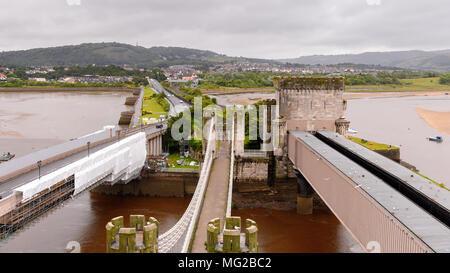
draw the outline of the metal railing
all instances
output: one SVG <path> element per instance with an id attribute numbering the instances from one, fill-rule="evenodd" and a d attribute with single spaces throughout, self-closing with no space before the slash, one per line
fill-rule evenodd
<path id="1" fill-rule="evenodd" d="M 231 146 L 230 165 L 229 178 L 228 195 L 226 213 L 226 217 L 231 217 L 232 203 L 233 184 L 234 176 L 234 169 L 235 153 L 234 149 L 235 137 L 235 130 L 234 126 L 235 126 L 234 118 L 232 119 L 231 134 Z"/>

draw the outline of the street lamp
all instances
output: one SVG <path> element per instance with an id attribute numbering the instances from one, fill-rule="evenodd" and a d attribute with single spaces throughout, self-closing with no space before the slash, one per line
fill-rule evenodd
<path id="1" fill-rule="evenodd" d="M 37 163 L 39 171 L 39 181 L 41 177 L 41 168 L 42 162 L 40 159 Z"/>
<path id="2" fill-rule="evenodd" d="M 90 155 L 90 146 L 91 142 L 87 142 L 88 152 L 88 158 Z"/>

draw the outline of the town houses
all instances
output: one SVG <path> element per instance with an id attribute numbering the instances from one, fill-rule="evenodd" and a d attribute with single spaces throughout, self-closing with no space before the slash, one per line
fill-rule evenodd
<path id="1" fill-rule="evenodd" d="M 0 74 L 0 81 L 6 81 L 7 80 L 7 76 L 1 73 Z"/>
<path id="2" fill-rule="evenodd" d="M 47 79 L 45 78 L 30 78 L 27 80 L 31 81 L 38 82 L 47 82 Z"/>
<path id="3" fill-rule="evenodd" d="M 84 75 L 86 76 L 65 77 L 61 78 L 58 80 L 59 82 L 70 83 L 114 83 L 127 82 L 131 82 L 133 79 L 133 77 L 115 76 L 104 76 L 88 75 Z"/>
<path id="4" fill-rule="evenodd" d="M 24 72 L 28 75 L 43 74 L 45 74 L 44 75 L 55 71 L 53 67 L 43 66 L 41 67 L 34 67 L 27 70 Z"/>
<path id="5" fill-rule="evenodd" d="M 192 87 L 195 88 L 201 80 L 200 75 L 204 73 L 253 72 L 284 74 L 310 75 L 314 74 L 335 75 L 370 74 L 375 74 L 381 71 L 395 71 L 390 68 L 365 65 L 344 64 L 332 65 L 317 65 L 293 64 L 270 61 L 265 62 L 247 60 L 249 61 L 236 61 L 225 63 L 206 65 L 202 66 L 187 64 L 183 65 L 173 65 L 161 69 L 169 82 L 174 83 L 183 83 L 192 82 Z M 40 66 L 23 68 L 0 66 L 0 81 L 4 82 L 15 79 L 20 79 L 35 82 L 58 82 L 71 84 L 76 83 L 88 84 L 91 83 L 101 83 L 105 84 L 126 83 L 133 82 L 134 78 L 133 73 L 128 73 L 131 71 L 138 71 L 137 76 L 141 72 L 149 71 L 146 69 L 124 65 L 120 67 L 123 71 L 116 69 L 112 69 L 112 72 L 100 74 L 84 75 L 79 72 L 79 67 L 60 67 Z M 91 70 L 94 73 L 98 73 Z"/>

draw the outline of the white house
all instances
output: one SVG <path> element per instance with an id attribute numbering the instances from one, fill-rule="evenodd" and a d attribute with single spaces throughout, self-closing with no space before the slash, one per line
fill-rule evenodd
<path id="1" fill-rule="evenodd" d="M 29 78 L 30 81 L 41 82 L 47 82 L 46 78 Z"/>

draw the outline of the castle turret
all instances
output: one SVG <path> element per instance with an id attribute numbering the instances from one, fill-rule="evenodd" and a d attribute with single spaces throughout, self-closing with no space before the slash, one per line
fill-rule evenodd
<path id="1" fill-rule="evenodd" d="M 207 227 L 207 231 L 206 250 L 210 253 L 222 252 L 223 253 L 258 253 L 258 237 L 257 239 L 258 230 L 256 222 L 250 219 L 246 220 L 245 232 L 242 232 L 241 224 L 241 217 L 227 217 L 225 220 L 225 227 L 221 231 L 220 221 L 219 217 L 210 221 Z"/>
<path id="2" fill-rule="evenodd" d="M 151 217 L 146 221 L 144 215 L 130 215 L 130 227 L 128 228 L 124 227 L 124 218 L 121 216 L 114 218 L 106 224 L 106 242 L 107 246 L 106 249 L 108 253 L 158 253 L 158 245 L 159 223 L 155 218 Z"/>

